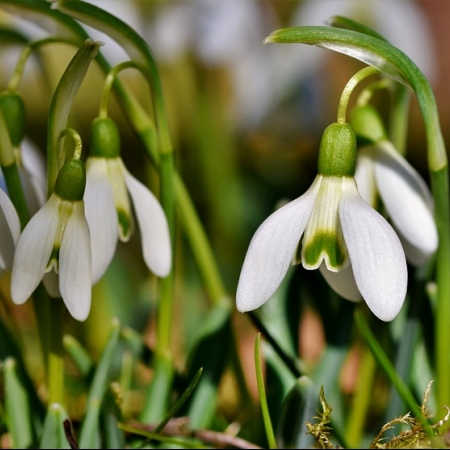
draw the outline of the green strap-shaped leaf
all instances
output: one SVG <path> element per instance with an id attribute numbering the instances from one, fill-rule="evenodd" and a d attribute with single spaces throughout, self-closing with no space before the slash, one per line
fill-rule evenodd
<path id="1" fill-rule="evenodd" d="M 71 448 L 66 436 L 63 423 L 67 419 L 67 415 L 62 406 L 55 402 L 54 404 L 50 405 L 44 425 L 43 432 L 40 443 L 40 449 L 69 449 Z"/>
<path id="2" fill-rule="evenodd" d="M 12 358 L 7 358 L 4 363 L 5 402 L 8 425 L 13 441 L 14 448 L 29 448 L 35 443 L 35 437 L 32 423 L 30 403 L 27 391 L 20 375 L 16 361 Z"/>
<path id="3" fill-rule="evenodd" d="M 80 433 L 80 448 L 98 448 L 99 444 L 99 416 L 101 407 L 101 403 L 109 383 L 110 369 L 115 357 L 120 335 L 120 324 L 118 320 L 114 320 L 112 324 L 110 335 L 95 372 L 89 393 L 86 408 L 86 414 L 83 421 Z"/>

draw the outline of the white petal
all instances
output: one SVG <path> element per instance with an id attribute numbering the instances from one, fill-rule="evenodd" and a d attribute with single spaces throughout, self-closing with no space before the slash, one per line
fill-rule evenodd
<path id="1" fill-rule="evenodd" d="M 323 177 L 318 176 L 305 194 L 284 206 L 268 217 L 258 228 L 251 241 L 243 264 L 237 289 L 236 300 L 237 309 L 242 312 L 253 310 L 265 303 L 277 289 L 282 281 L 290 265 L 312 212 L 317 194 Z"/>
<path id="2" fill-rule="evenodd" d="M 84 321 L 87 317 L 89 313 L 91 301 L 91 257 L 89 231 L 87 223 L 84 214 L 84 206 L 82 200 L 74 203 L 72 214 L 66 225 L 59 254 L 59 265 L 60 291 L 67 308 L 72 316 L 79 321 Z"/>
<path id="3" fill-rule="evenodd" d="M 12 268 L 11 291 L 12 300 L 17 304 L 22 304 L 28 299 L 44 276 L 52 251 L 58 224 L 58 207 L 61 200 L 54 193 L 48 201 L 32 218 L 25 228 L 19 239 L 16 249 Z"/>
<path id="4" fill-rule="evenodd" d="M 27 182 L 31 183 L 32 191 L 31 198 L 29 202 L 33 203 L 31 211 L 34 212 L 45 203 L 47 194 L 46 195 L 47 189 L 46 164 L 44 156 L 40 150 L 29 138 L 25 137 L 21 145 L 20 151 L 22 164 L 28 176 L 23 178 L 23 179 L 27 178 Z"/>
<path id="5" fill-rule="evenodd" d="M 44 275 L 43 279 L 43 283 L 47 292 L 51 297 L 56 298 L 61 298 L 61 294 L 59 288 L 59 276 L 54 269 L 52 269 Z"/>
<path id="6" fill-rule="evenodd" d="M 356 283 L 362 296 L 374 314 L 383 321 L 389 321 L 394 319 L 402 307 L 406 295 L 407 283 L 407 268 L 404 252 L 399 239 L 395 232 L 383 217 L 362 200 L 353 181 L 349 181 L 345 186 L 340 206 L 340 215 L 343 232 L 350 258 Z"/>
<path id="7" fill-rule="evenodd" d="M 438 241 L 437 228 L 434 220 L 431 194 L 424 181 L 416 171 L 395 149 L 390 142 L 384 142 L 377 145 L 375 172 L 378 190 L 388 213 L 396 229 L 406 243 L 405 248 L 406 256 L 411 263 L 417 266 L 423 265 L 437 249 Z"/>
<path id="8" fill-rule="evenodd" d="M 115 207 L 113 193 L 108 177 L 108 169 L 104 158 L 88 158 L 86 163 L 87 175 L 86 185 L 84 197 L 86 219 L 89 227 L 92 262 L 92 284 L 95 284 L 103 275 L 107 269 L 114 255 L 118 238 L 118 226 L 117 213 Z"/>
<path id="9" fill-rule="evenodd" d="M 6 193 L 0 189 L 0 234 L 2 238 L 0 242 L 0 268 L 10 270 L 11 271 L 15 248 L 19 238 L 21 230 L 20 220 L 14 206 Z"/>
<path id="10" fill-rule="evenodd" d="M 140 230 L 142 242 L 142 246 L 144 259 L 149 269 L 159 277 L 164 277 L 168 275 L 170 271 L 172 262 L 171 245 L 169 231 L 166 216 L 160 204 L 148 188 L 147 188 L 130 174 L 123 165 L 126 184 L 130 195 L 132 199 Z"/>
<path id="11" fill-rule="evenodd" d="M 344 269 L 338 272 L 333 272 L 327 269 L 325 264 L 323 262 L 319 269 L 321 273 L 327 282 L 333 290 L 341 296 L 346 299 L 354 302 L 358 302 L 362 300 L 362 298 L 355 281 L 351 265 L 350 264 Z"/>
<path id="12" fill-rule="evenodd" d="M 374 170 L 373 149 L 370 147 L 363 147 L 358 150 L 356 168 L 354 179 L 355 178 L 360 195 L 368 204 L 374 207 L 376 204 L 377 197 Z"/>

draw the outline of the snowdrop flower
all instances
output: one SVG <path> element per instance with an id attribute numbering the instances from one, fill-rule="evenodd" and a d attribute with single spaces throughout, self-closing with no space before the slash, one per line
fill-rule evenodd
<path id="1" fill-rule="evenodd" d="M 397 151 L 394 146 L 388 139 L 380 117 L 373 107 L 366 105 L 356 107 L 352 113 L 351 123 L 357 135 L 372 143 L 361 148 L 358 153 L 355 177 L 361 197 L 370 205 L 375 206 L 379 195 L 390 218 L 402 242 L 407 259 L 412 265 L 419 267 L 425 264 L 436 251 L 438 246 L 438 236 L 433 214 L 433 201 L 431 193 L 427 185 L 415 169 Z"/>
<path id="2" fill-rule="evenodd" d="M 55 190 L 46 203 L 32 218 L 23 231 L 18 242 L 12 267 L 11 294 L 13 302 L 17 304 L 22 304 L 28 299 L 45 275 L 53 269 L 59 276 L 59 290 L 69 312 L 76 320 L 83 321 L 87 318 L 90 309 L 91 299 L 91 261 L 89 231 L 85 217 L 83 197 L 86 180 L 86 174 L 84 165 L 80 160 L 72 159 L 61 168 L 55 186 Z"/>
<path id="3" fill-rule="evenodd" d="M 407 268 L 403 248 L 395 232 L 382 216 L 369 206 L 359 195 L 354 177 L 356 153 L 356 137 L 349 124 L 333 124 L 325 130 L 319 151 L 318 174 L 306 193 L 278 210 L 266 219 L 253 236 L 241 272 L 236 297 L 237 309 L 243 312 L 258 308 L 272 296 L 282 281 L 299 246 L 301 263 L 307 269 L 319 269 L 326 280 L 335 291 L 348 300 L 357 301 L 362 297 L 375 315 L 383 321 L 393 320 L 401 309 L 405 298 L 407 285 Z"/>
<path id="4" fill-rule="evenodd" d="M 28 206 L 29 212 L 33 214 L 45 203 L 46 197 L 46 164 L 43 156 L 37 147 L 30 139 L 25 136 L 25 106 L 22 97 L 13 92 L 6 91 L 0 94 L 0 108 L 4 118 L 6 127 L 9 135 L 11 147 L 11 159 L 13 158 L 17 166 Z M 2 171 L 0 175 L 0 185 L 8 192 Z M 3 167 L 3 170 L 8 170 L 8 167 Z"/>
<path id="5" fill-rule="evenodd" d="M 3 189 L 0 189 L 0 234 L 2 237 L 0 241 L 0 273 L 4 270 L 11 270 L 15 248 L 19 238 L 21 230 L 20 220 L 15 208 L 10 199 Z"/>
<path id="6" fill-rule="evenodd" d="M 114 255 L 118 238 L 122 241 L 128 241 L 133 231 L 133 217 L 131 212 L 130 197 L 132 201 L 141 232 L 143 256 L 146 264 L 153 273 L 160 277 L 164 277 L 169 274 L 171 266 L 171 248 L 169 232 L 166 216 L 158 201 L 150 191 L 127 171 L 120 156 L 120 139 L 118 130 L 114 122 L 108 118 L 98 118 L 92 123 L 91 151 L 86 163 L 87 171 L 87 179 L 85 199 L 86 207 L 86 214 L 91 236 L 92 264 L 92 275 L 93 283 L 97 282 L 105 272 Z"/>

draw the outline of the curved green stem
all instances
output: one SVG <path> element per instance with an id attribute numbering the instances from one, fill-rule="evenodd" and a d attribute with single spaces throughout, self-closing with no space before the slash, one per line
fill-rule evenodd
<path id="1" fill-rule="evenodd" d="M 134 61 L 126 61 L 119 64 L 112 68 L 107 75 L 104 82 L 104 87 L 99 109 L 99 117 L 106 118 L 108 115 L 107 111 L 112 89 L 114 85 L 116 78 L 121 71 L 131 68 L 140 69 Z"/>
<path id="2" fill-rule="evenodd" d="M 371 67 L 367 67 L 355 73 L 346 85 L 343 91 L 339 102 L 337 118 L 337 123 L 346 123 L 346 114 L 349 101 L 351 95 L 356 86 L 362 81 L 366 78 L 373 75 L 379 74 L 378 70 Z"/>
<path id="3" fill-rule="evenodd" d="M 16 91 L 19 83 L 22 78 L 25 68 L 27 62 L 32 53 L 37 50 L 46 45 L 58 43 L 63 43 L 70 44 L 71 42 L 70 40 L 62 37 L 51 37 L 31 42 L 23 49 L 19 57 L 17 62 L 13 73 L 8 84 L 7 90 L 12 92 Z"/>

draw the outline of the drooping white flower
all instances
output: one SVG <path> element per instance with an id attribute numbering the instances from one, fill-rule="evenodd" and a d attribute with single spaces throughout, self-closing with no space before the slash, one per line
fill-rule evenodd
<path id="1" fill-rule="evenodd" d="M 419 267 L 425 264 L 436 251 L 438 246 L 438 235 L 433 212 L 433 200 L 430 190 L 420 175 L 396 149 L 388 139 L 380 117 L 374 108 L 369 105 L 355 107 L 352 113 L 352 123 L 355 127 L 356 133 L 374 144 L 361 147 L 358 152 L 355 176 L 360 194 L 369 205 L 375 207 L 379 196 L 402 242 L 407 259 L 412 265 Z"/>
<path id="2" fill-rule="evenodd" d="M 0 188 L 0 234 L 2 237 L 0 243 L 0 272 L 3 270 L 11 270 L 15 248 L 19 238 L 21 230 L 20 219 L 8 195 Z"/>
<path id="3" fill-rule="evenodd" d="M 86 319 L 89 313 L 91 301 L 91 261 L 89 232 L 84 213 L 83 195 L 85 186 L 85 170 L 84 165 L 81 161 L 73 159 L 66 163 L 60 171 L 55 186 L 55 191 L 43 207 L 34 215 L 21 234 L 16 249 L 12 268 L 11 289 L 12 300 L 17 304 L 22 304 L 28 299 L 47 273 L 53 269 L 59 276 L 59 291 L 70 313 L 75 319 L 82 321 Z"/>
<path id="4" fill-rule="evenodd" d="M 266 219 L 253 236 L 241 272 L 236 297 L 237 309 L 244 312 L 258 308 L 272 296 L 282 281 L 296 253 L 297 248 L 301 245 L 300 260 L 305 269 L 319 269 L 332 288 L 347 300 L 358 301 L 362 297 L 375 315 L 382 320 L 389 321 L 395 318 L 404 303 L 407 284 L 407 270 L 404 252 L 399 239 L 387 221 L 361 198 L 353 177 L 356 151 L 356 141 L 351 127 L 346 124 L 334 124 L 325 131 L 319 154 L 319 173 L 311 186 L 305 194 L 281 208 Z"/>
<path id="5" fill-rule="evenodd" d="M 92 264 L 92 275 L 93 283 L 97 282 L 105 272 L 114 255 L 118 238 L 122 241 L 128 241 L 133 231 L 133 217 L 131 209 L 130 198 L 133 204 L 140 230 L 144 260 L 149 269 L 159 277 L 164 277 L 169 274 L 171 267 L 171 246 L 167 219 L 161 206 L 150 190 L 129 173 L 120 157 L 120 142 L 117 127 L 111 119 L 105 118 L 100 118 L 93 121 L 91 141 L 91 153 L 86 162 L 87 174 L 87 180 L 85 198 L 86 214 L 91 236 Z"/>

